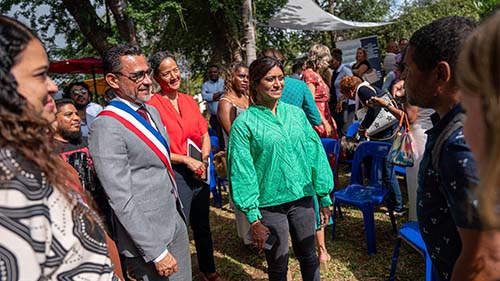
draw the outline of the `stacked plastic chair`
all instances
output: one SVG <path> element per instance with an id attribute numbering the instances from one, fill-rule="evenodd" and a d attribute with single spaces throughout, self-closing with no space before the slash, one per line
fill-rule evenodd
<path id="1" fill-rule="evenodd" d="M 332 166 L 332 172 L 334 177 L 334 179 L 337 172 L 338 163 L 340 150 L 340 145 L 338 141 L 333 139 L 327 138 L 321 138 L 322 143 L 331 164 L 331 160 L 335 161 L 333 168 Z M 340 205 L 336 204 L 334 199 L 334 208 L 338 208 L 337 209 L 340 215 L 342 214 L 341 212 Z M 333 225 L 332 226 L 332 233 L 334 232 Z M 335 192 L 335 186 L 332 192 Z"/>
<path id="2" fill-rule="evenodd" d="M 404 223 L 399 232 L 395 244 L 394 253 L 393 255 L 389 281 L 395 281 L 395 275 L 401 242 L 404 241 L 417 251 L 424 257 L 425 261 L 425 275 L 426 281 L 436 281 L 440 279 L 434 274 L 432 263 L 431 259 L 427 251 L 426 246 L 420 233 L 418 224 L 419 223 L 415 222 Z"/>
<path id="3" fill-rule="evenodd" d="M 213 154 L 218 152 L 218 138 L 215 136 L 210 136 L 211 145 L 210 156 L 210 172 L 209 170 L 210 176 L 210 191 L 212 192 L 214 200 L 214 204 L 220 208 L 222 207 L 222 198 L 221 189 L 218 190 L 218 186 L 220 185 L 220 182 L 217 175 L 216 176 L 215 167 L 213 163 Z"/>
<path id="4" fill-rule="evenodd" d="M 369 255 L 376 254 L 376 240 L 375 235 L 374 212 L 375 206 L 385 202 L 389 210 L 392 226 L 395 233 L 397 230 L 394 216 L 392 212 L 393 206 L 392 201 L 388 199 L 389 191 L 384 185 L 383 180 L 383 169 L 387 154 L 391 146 L 389 143 L 372 141 L 368 141 L 360 144 L 356 150 L 354 156 L 349 186 L 335 192 L 335 204 L 341 204 L 350 205 L 359 208 L 362 212 L 365 226 L 366 240 Z M 367 159 L 371 159 L 369 174 L 369 180 L 367 185 L 363 185 L 363 164 Z M 332 240 L 335 236 L 335 213 L 333 218 L 334 220 L 333 227 Z"/>

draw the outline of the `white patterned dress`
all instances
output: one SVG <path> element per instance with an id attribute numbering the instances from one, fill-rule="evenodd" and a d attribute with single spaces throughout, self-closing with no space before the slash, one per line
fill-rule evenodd
<path id="1" fill-rule="evenodd" d="M 13 150 L 0 148 L 0 280 L 118 280 L 113 271 L 113 266 L 109 258 L 104 231 L 94 212 L 89 209 L 77 195 L 69 195 L 74 199 L 70 201 L 57 189 L 48 184 L 43 173 L 39 171 L 33 163 L 25 159 Z M 89 213 L 97 218 L 92 224 L 83 213 Z"/>

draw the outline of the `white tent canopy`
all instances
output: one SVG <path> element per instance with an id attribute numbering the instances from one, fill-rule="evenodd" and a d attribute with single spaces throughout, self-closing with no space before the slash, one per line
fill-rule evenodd
<path id="1" fill-rule="evenodd" d="M 322 31 L 341 30 L 365 27 L 376 27 L 391 24 L 394 22 L 356 22 L 343 20 L 323 10 L 312 0 L 289 0 L 289 2 L 275 15 L 269 20 L 269 26 L 277 28 L 288 29 Z"/>

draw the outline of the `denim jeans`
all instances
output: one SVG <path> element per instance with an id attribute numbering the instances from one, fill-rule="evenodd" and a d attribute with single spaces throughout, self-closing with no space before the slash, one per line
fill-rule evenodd
<path id="1" fill-rule="evenodd" d="M 261 223 L 270 229 L 271 234 L 276 236 L 277 240 L 271 250 L 265 250 L 268 266 L 269 281 L 287 281 L 287 276 L 289 253 L 288 236 L 291 235 L 293 250 L 300 264 L 302 279 L 306 281 L 320 281 L 319 266 L 316 255 L 315 244 L 315 215 L 313 197 L 309 196 L 290 202 L 275 206 L 260 208 L 262 216 Z"/>
<path id="2" fill-rule="evenodd" d="M 383 174 L 384 180 L 385 185 L 389 188 L 392 197 L 391 197 L 394 202 L 394 211 L 400 211 L 403 209 L 402 200 L 402 195 L 398 181 L 394 171 L 392 170 L 393 166 L 394 165 L 390 164 L 387 160 L 384 163 L 384 170 Z"/>

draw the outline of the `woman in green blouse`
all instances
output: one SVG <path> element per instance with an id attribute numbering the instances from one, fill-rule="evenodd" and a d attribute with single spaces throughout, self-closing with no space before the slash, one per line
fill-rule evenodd
<path id="1" fill-rule="evenodd" d="M 245 214 L 251 227 L 252 240 L 257 247 L 265 250 L 270 280 L 286 280 L 289 253 L 288 236 L 290 232 L 295 255 L 300 263 L 303 280 L 320 280 L 318 263 L 315 248 L 315 219 L 313 195 L 317 195 L 320 205 L 321 224 L 325 225 L 329 220 L 332 202 L 330 196 L 333 186 L 333 178 L 324 149 L 318 136 L 309 124 L 305 115 L 300 108 L 279 102 L 284 84 L 283 66 L 275 58 L 263 57 L 250 64 L 250 93 L 253 104 L 235 120 L 231 129 L 228 150 L 229 175 L 232 188 L 232 197 L 236 207 Z M 277 239 L 272 246 L 268 245 L 273 239 L 267 236 L 273 236 Z"/>

